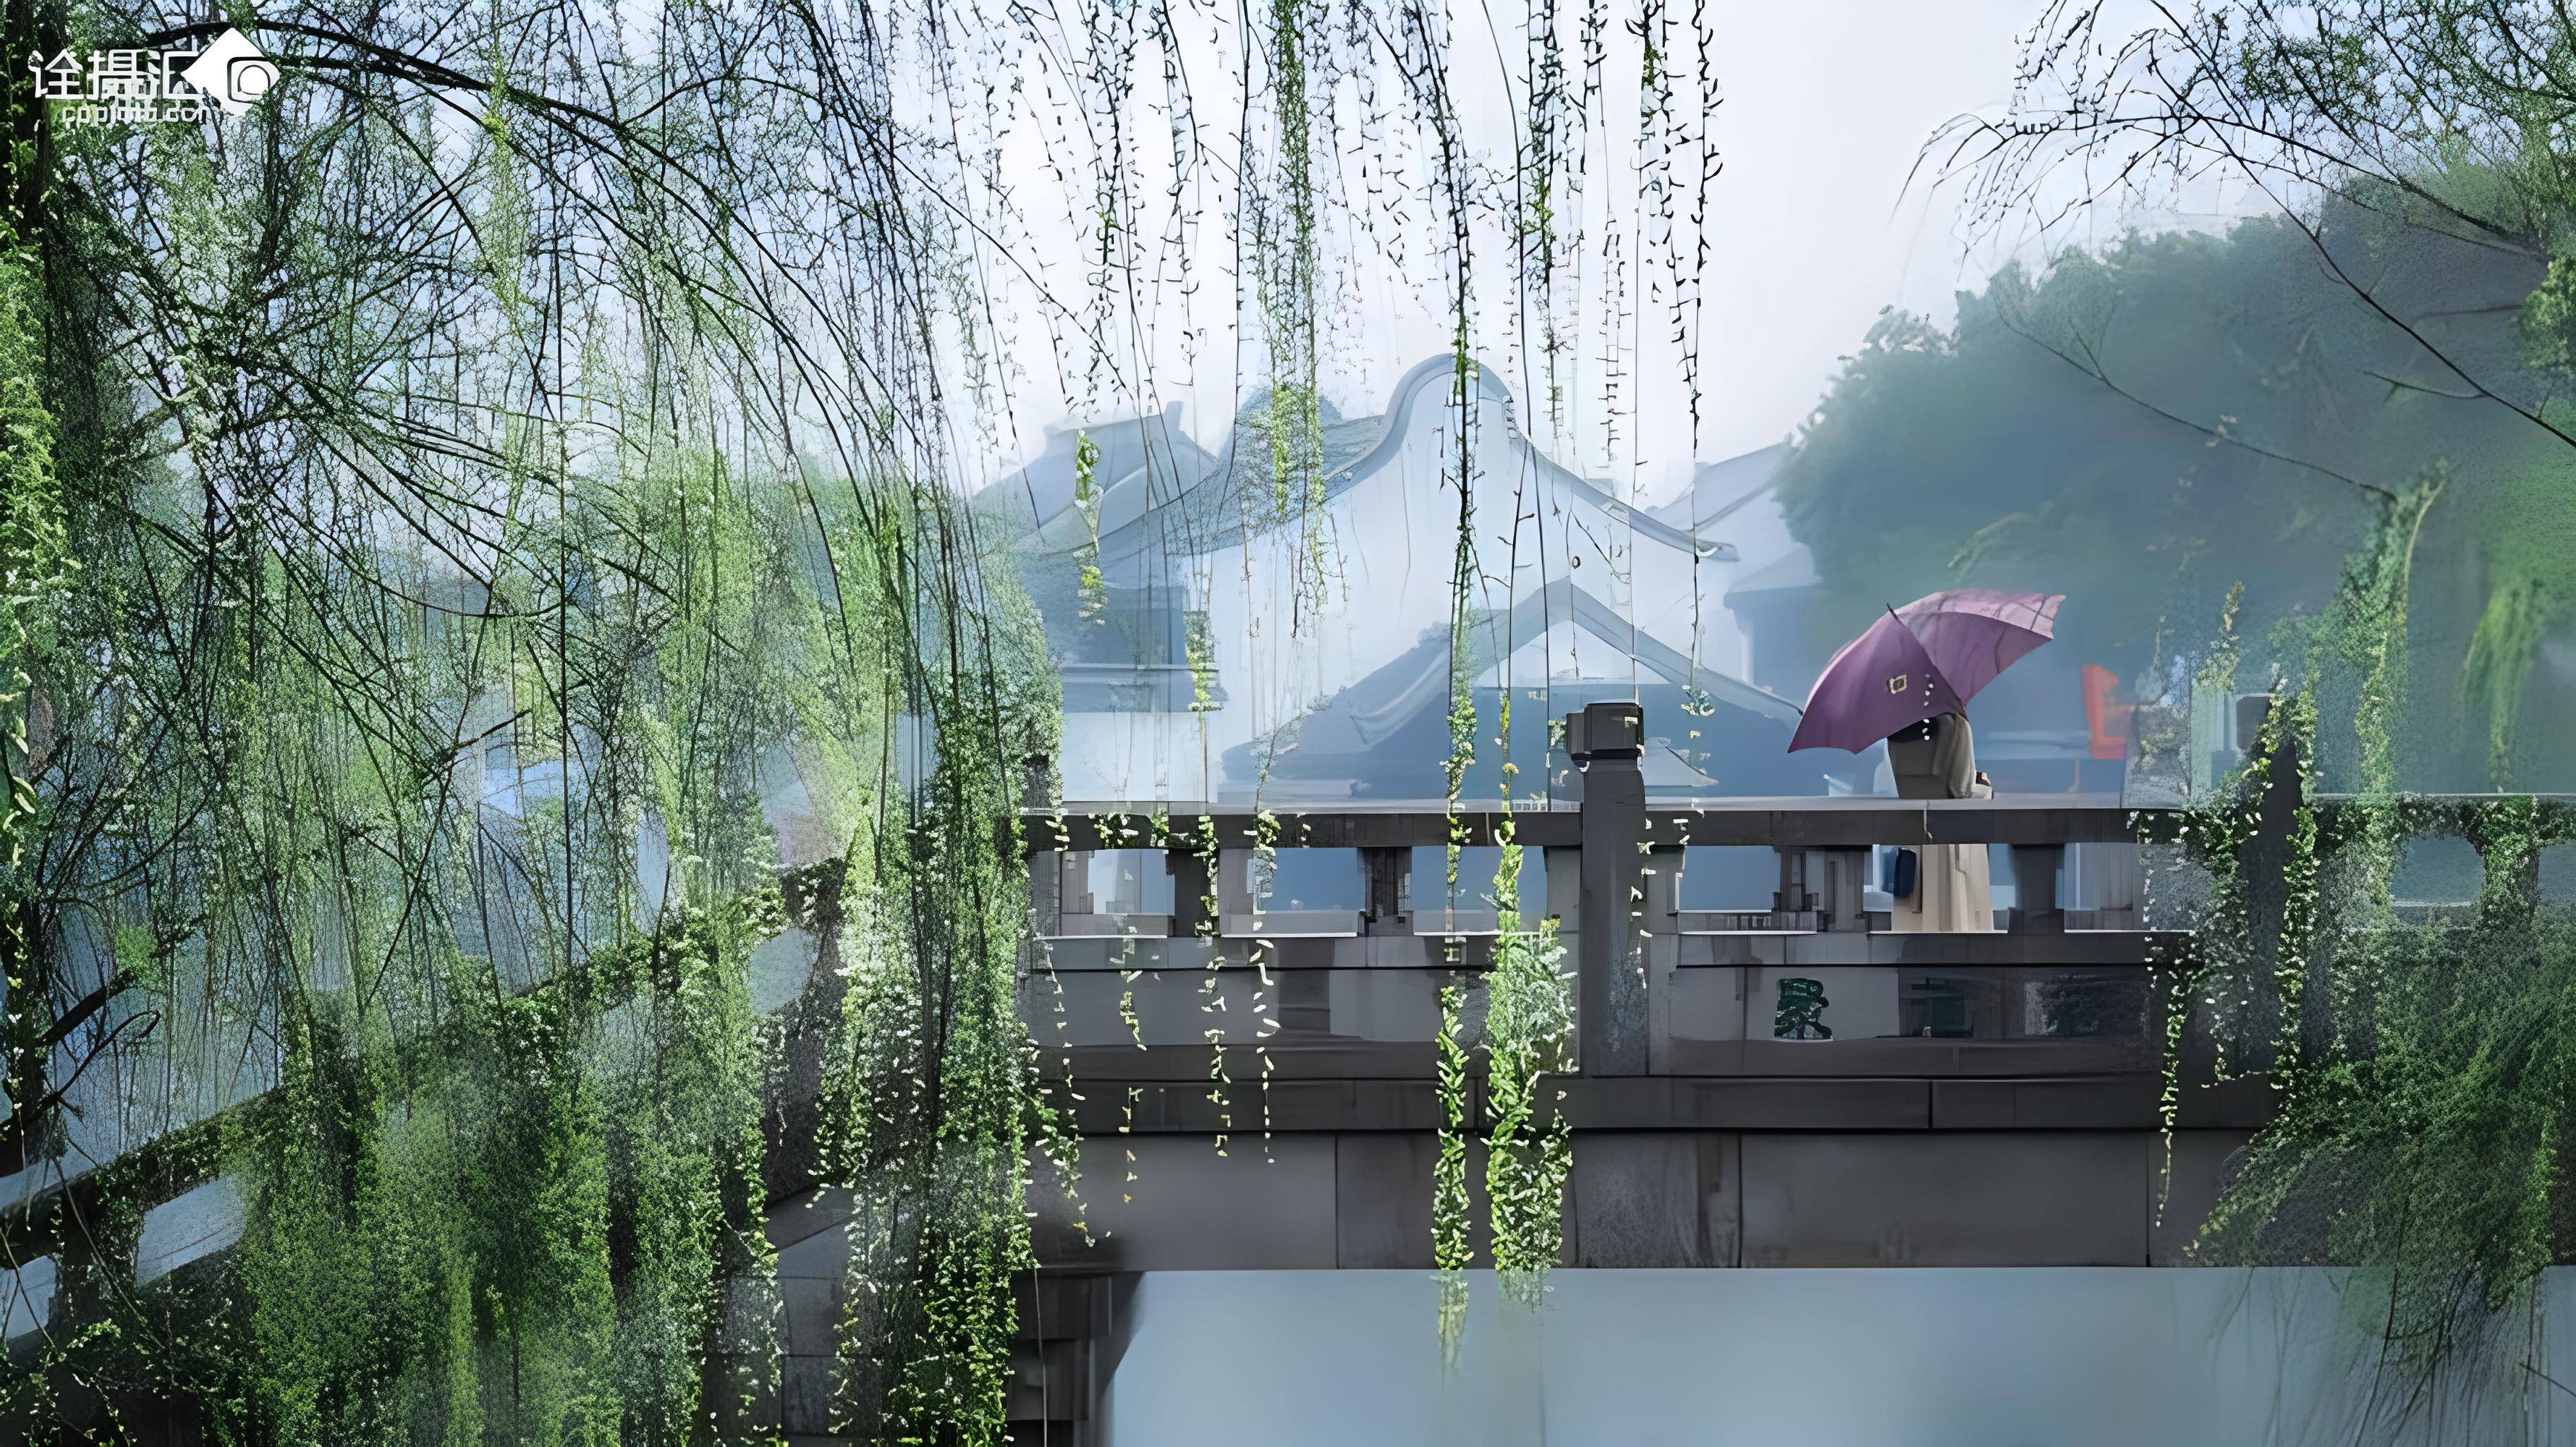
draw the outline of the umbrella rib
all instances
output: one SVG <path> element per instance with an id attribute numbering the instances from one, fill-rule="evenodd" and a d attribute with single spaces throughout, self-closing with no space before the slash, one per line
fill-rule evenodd
<path id="1" fill-rule="evenodd" d="M 1890 618 L 1915 641 L 1918 647 L 1923 649 L 1927 667 L 1932 680 L 1936 680 L 1956 698 L 1957 690 L 1940 672 L 1938 666 L 1930 658 L 1929 646 L 1924 643 L 1920 634 L 1915 632 L 1892 605 L 1882 602 Z M 1965 702 L 1962 698 L 1959 702 L 1963 718 Z M 1927 680 L 1927 696 L 1930 690 Z"/>

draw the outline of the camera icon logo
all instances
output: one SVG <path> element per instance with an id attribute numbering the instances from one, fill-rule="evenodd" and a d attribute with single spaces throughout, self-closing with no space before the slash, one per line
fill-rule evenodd
<path id="1" fill-rule="evenodd" d="M 229 29 L 181 73 L 181 78 L 214 101 L 229 115 L 240 116 L 273 88 L 279 78 L 279 69 L 237 28 Z"/>

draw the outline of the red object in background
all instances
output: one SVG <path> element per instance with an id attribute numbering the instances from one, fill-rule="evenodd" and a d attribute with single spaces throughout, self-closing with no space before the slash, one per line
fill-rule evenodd
<path id="1" fill-rule="evenodd" d="M 2116 675 L 2099 665 L 2085 664 L 2080 672 L 2088 726 L 2091 758 L 2102 760 L 2120 760 L 2125 758 L 2129 739 L 2129 723 L 2135 705 L 2111 703 L 2111 696 L 2117 685 Z"/>

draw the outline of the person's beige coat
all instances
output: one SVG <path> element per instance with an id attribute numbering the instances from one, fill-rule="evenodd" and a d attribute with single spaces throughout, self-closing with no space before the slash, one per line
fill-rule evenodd
<path id="1" fill-rule="evenodd" d="M 1893 901 L 1892 926 L 1896 932 L 1993 932 L 1988 846 L 1908 844 L 1918 855 L 1917 891 L 1913 896 Z M 1888 755 L 1898 795 L 1905 799 L 1991 798 L 1991 788 L 1977 777 L 1970 724 L 1962 714 L 1944 713 L 1930 722 L 1888 739 Z"/>

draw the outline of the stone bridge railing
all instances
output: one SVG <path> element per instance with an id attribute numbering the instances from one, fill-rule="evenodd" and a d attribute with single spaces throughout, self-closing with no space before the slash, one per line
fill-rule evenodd
<path id="1" fill-rule="evenodd" d="M 1051 1266 L 1112 1271 L 1198 1267 L 1427 1267 L 1441 988 L 1462 984 L 1471 1053 L 1496 919 L 1475 897 L 1505 826 L 1526 851 L 1522 918 L 1552 917 L 1575 979 L 1578 1071 L 1562 1087 L 1576 1144 L 1567 1265 L 2138 1264 L 2171 1257 L 2191 1223 L 2149 1229 L 2165 1169 L 2156 1106 L 2163 1048 L 2149 972 L 2179 937 L 2144 928 L 2135 812 L 2115 799 L 2073 797 L 1930 803 L 1873 798 L 1709 801 L 1702 809 L 1647 807 L 1632 705 L 1598 705 L 1576 723 L 1582 804 L 1537 812 L 1473 806 L 1311 810 L 1032 810 L 1026 821 L 1043 952 L 1024 983 L 1023 1012 L 1050 1068 L 1079 1081 L 1091 1245 L 1050 1219 L 1041 1250 Z M 1912 844 L 2011 845 L 1995 934 L 1893 933 L 1873 865 L 1877 847 Z M 1258 898 L 1257 873 L 1290 850 L 1353 850 L 1357 908 L 1283 908 Z M 2207 1175 L 2259 1117 L 2258 1097 L 2196 1103 L 2189 1127 L 2220 1133 L 2177 1157 Z M 1793 1001 L 1822 996 L 1827 1039 L 1782 1008 L 1784 982 Z M 1739 897 L 1693 899 L 1693 870 L 1737 881 Z M 1442 855 L 1454 839 L 1469 857 L 1453 909 Z M 1759 853 L 1764 898 L 1742 898 L 1748 853 Z M 1137 879 L 1171 878 L 1141 909 Z"/>

